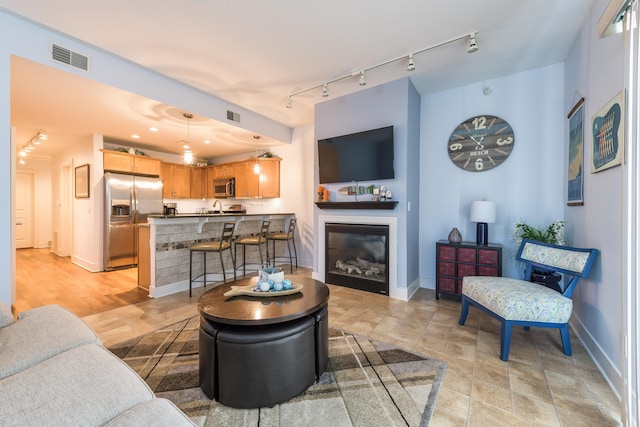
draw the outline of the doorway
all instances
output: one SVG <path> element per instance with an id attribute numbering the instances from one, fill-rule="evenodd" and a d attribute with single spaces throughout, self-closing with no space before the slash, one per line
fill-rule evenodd
<path id="1" fill-rule="evenodd" d="M 16 249 L 30 248 L 34 247 L 34 214 L 33 209 L 34 203 L 33 199 L 34 187 L 34 174 L 29 172 L 16 172 L 15 188 L 15 239 Z"/>

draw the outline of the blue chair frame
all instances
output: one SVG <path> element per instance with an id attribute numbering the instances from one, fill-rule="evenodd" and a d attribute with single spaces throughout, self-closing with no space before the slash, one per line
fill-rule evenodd
<path id="1" fill-rule="evenodd" d="M 566 275 L 565 280 L 570 277 L 569 282 L 565 285 L 562 295 L 570 299 L 580 279 L 587 277 L 594 263 L 598 249 L 587 249 L 556 245 L 524 239 L 523 240 L 516 255 L 516 260 L 525 264 L 524 281 L 529 282 L 534 268 L 557 272 Z M 464 294 L 464 280 L 463 278 L 462 303 L 459 324 L 463 326 L 468 315 L 470 303 L 501 322 L 501 334 L 500 357 L 503 361 L 507 361 L 510 347 L 512 326 L 523 326 L 526 331 L 531 327 L 558 328 L 560 331 L 564 354 L 568 356 L 572 356 L 568 323 L 554 323 L 512 319 L 508 320 Z M 547 251 L 559 249 L 564 251 L 589 253 L 587 259 L 580 270 L 570 270 L 553 264 L 553 259 L 548 263 L 536 261 L 534 257 L 526 258 L 522 255 L 526 247 L 533 248 L 526 245 L 533 245 L 539 249 L 546 250 L 539 247 L 548 247 Z M 505 278 L 491 278 L 498 282 Z M 543 286 L 532 282 L 530 286 Z"/>

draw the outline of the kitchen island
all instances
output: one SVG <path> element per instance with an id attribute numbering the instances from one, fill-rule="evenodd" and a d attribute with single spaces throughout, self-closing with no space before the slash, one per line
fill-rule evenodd
<path id="1" fill-rule="evenodd" d="M 235 222 L 234 238 L 238 236 L 254 235 L 258 233 L 263 220 L 271 220 L 270 232 L 286 230 L 290 219 L 296 216 L 292 213 L 247 214 L 243 213 L 203 214 L 192 214 L 160 215 L 148 215 L 149 224 L 150 274 L 149 296 L 155 298 L 175 293 L 189 289 L 189 247 L 197 242 L 213 240 L 220 236 L 223 224 L 230 221 Z M 207 257 L 207 281 L 222 281 L 222 273 L 219 256 Z M 260 258 L 256 248 L 247 248 L 247 265 L 259 265 Z M 194 278 L 202 274 L 203 268 L 202 256 L 196 256 L 193 261 Z M 224 255 L 224 264 L 227 268 L 227 272 L 233 276 L 231 268 L 232 262 L 228 250 Z M 282 251 L 283 247 L 276 246 L 276 252 Z"/>

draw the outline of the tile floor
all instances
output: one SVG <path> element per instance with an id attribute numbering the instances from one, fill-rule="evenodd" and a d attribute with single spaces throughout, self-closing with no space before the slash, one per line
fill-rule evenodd
<path id="1" fill-rule="evenodd" d="M 558 330 L 535 329 L 526 332 L 520 328 L 514 329 L 509 363 L 499 360 L 499 323 L 473 306 L 465 326 L 458 325 L 460 303 L 458 299 L 444 296 L 437 302 L 433 290 L 420 289 L 408 303 L 383 296 L 330 285 L 331 293 L 329 306 L 330 325 L 394 344 L 407 349 L 446 361 L 448 366 L 432 420 L 431 426 L 607 426 L 620 425 L 620 403 L 576 337 L 572 335 L 573 357 L 563 356 Z M 190 300 L 187 291 L 83 317 L 96 331 L 107 346 L 142 334 L 197 314 L 196 302 L 203 289 L 198 287 Z M 297 274 L 310 274 L 309 269 L 298 269 Z"/>

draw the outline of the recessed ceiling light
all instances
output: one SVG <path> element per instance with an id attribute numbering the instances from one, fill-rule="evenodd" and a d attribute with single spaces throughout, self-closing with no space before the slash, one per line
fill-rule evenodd
<path id="1" fill-rule="evenodd" d="M 135 139 L 139 139 L 140 137 L 139 135 L 135 134 L 131 135 L 131 137 Z"/>
<path id="2" fill-rule="evenodd" d="M 203 142 L 206 144 L 210 144 L 212 142 L 209 140 L 204 140 Z"/>
<path id="3" fill-rule="evenodd" d="M 158 131 L 158 128 L 154 127 L 151 127 L 150 126 L 149 131 L 156 132 Z"/>

